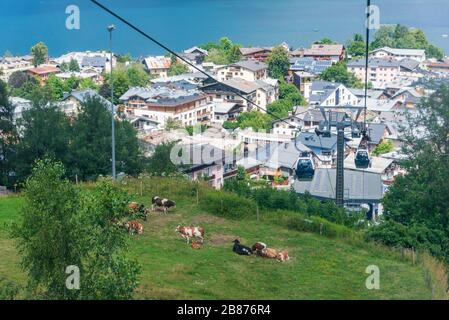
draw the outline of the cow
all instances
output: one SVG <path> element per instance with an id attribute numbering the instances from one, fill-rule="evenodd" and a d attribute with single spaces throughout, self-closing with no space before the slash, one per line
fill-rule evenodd
<path id="1" fill-rule="evenodd" d="M 278 252 L 277 259 L 278 261 L 283 262 L 288 261 L 290 259 L 289 256 L 288 251 L 280 251 L 282 252 Z"/>
<path id="2" fill-rule="evenodd" d="M 199 238 L 203 244 L 204 240 L 204 228 L 200 227 L 193 227 L 177 226 L 175 230 L 177 232 L 189 243 L 191 237 L 192 238 Z"/>
<path id="3" fill-rule="evenodd" d="M 261 242 L 256 242 L 252 247 L 252 251 L 259 255 L 259 253 L 263 250 L 267 248 L 267 245 L 265 243 Z"/>
<path id="4" fill-rule="evenodd" d="M 234 252 L 240 255 L 252 255 L 253 253 L 252 249 L 243 245 L 241 245 L 239 240 L 237 239 L 236 238 L 233 242 L 234 244 L 233 248 L 233 252 Z"/>
<path id="5" fill-rule="evenodd" d="M 152 198 L 152 211 L 156 210 L 155 209 L 155 207 L 162 207 L 165 214 L 167 212 L 169 208 L 174 207 L 172 208 L 176 207 L 176 205 L 174 201 L 165 198 L 161 198 L 157 196 L 156 196 Z"/>
<path id="6" fill-rule="evenodd" d="M 129 221 L 124 224 L 124 226 L 132 236 L 134 234 L 136 233 L 139 234 L 143 234 L 144 229 L 142 224 L 137 221 L 133 220 L 134 221 Z"/>
<path id="7" fill-rule="evenodd" d="M 136 202 L 132 202 L 128 204 L 128 208 L 131 214 L 138 214 L 142 219 L 146 221 L 149 214 L 149 210 L 142 204 L 140 204 Z"/>
<path id="8" fill-rule="evenodd" d="M 194 249 L 199 249 L 201 248 L 201 244 L 197 242 L 194 240 L 193 240 L 191 244 L 191 247 Z"/>
<path id="9" fill-rule="evenodd" d="M 270 248 L 266 248 L 262 250 L 258 253 L 261 257 L 272 259 L 277 259 L 278 255 L 278 252 L 274 249 Z"/>

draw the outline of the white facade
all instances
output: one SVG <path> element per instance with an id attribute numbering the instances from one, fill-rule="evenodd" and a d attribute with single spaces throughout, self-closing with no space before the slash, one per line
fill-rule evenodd
<path id="1" fill-rule="evenodd" d="M 399 49 L 387 47 L 384 47 L 379 49 L 375 50 L 371 53 L 371 57 L 377 58 L 384 59 L 392 58 L 399 61 L 406 58 L 415 60 L 421 63 L 425 61 L 426 57 L 425 50 L 415 49 Z"/>

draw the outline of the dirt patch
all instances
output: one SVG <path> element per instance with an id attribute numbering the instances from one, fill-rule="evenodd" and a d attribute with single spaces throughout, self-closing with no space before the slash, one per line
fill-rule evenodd
<path id="1" fill-rule="evenodd" d="M 214 246 L 218 246 L 227 245 L 232 246 L 232 241 L 238 238 L 238 237 L 234 235 L 230 235 L 217 233 L 212 233 L 206 240 L 207 242 Z"/>
<path id="2" fill-rule="evenodd" d="M 200 215 L 196 215 L 191 219 L 192 223 L 193 224 L 210 223 L 217 224 L 221 224 L 225 223 L 226 220 L 224 218 L 218 217 L 211 215 L 206 214 L 202 214 Z"/>
<path id="3" fill-rule="evenodd" d="M 176 221 L 180 221 L 180 220 L 182 216 L 179 214 L 167 214 L 153 213 L 148 217 L 148 221 L 146 223 L 150 229 L 154 227 L 158 228 L 166 226 L 169 223 Z"/>

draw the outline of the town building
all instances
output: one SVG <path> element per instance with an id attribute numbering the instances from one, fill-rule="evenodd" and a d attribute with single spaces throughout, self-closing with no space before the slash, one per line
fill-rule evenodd
<path id="1" fill-rule="evenodd" d="M 372 84 L 374 89 L 384 89 L 399 76 L 400 70 L 400 63 L 396 60 L 392 59 L 370 58 L 369 60 L 368 81 Z M 348 71 L 354 73 L 357 78 L 361 81 L 365 81 L 366 67 L 366 63 L 364 59 L 350 60 L 347 65 Z"/>
<path id="2" fill-rule="evenodd" d="M 359 98 L 349 89 L 345 86 L 343 84 L 325 81 L 314 81 L 311 86 L 308 96 L 308 100 L 310 105 L 317 106 L 357 106 L 359 103 Z"/>
<path id="3" fill-rule="evenodd" d="M 151 56 L 144 59 L 143 62 L 144 65 L 149 74 L 156 77 L 168 77 L 168 72 L 171 66 L 171 59 L 170 57 L 162 56 Z"/>
<path id="4" fill-rule="evenodd" d="M 268 57 L 272 50 L 272 47 L 249 47 L 245 48 L 239 48 L 240 52 L 244 58 L 249 59 L 250 59 L 261 61 L 265 61 L 269 58 Z"/>
<path id="5" fill-rule="evenodd" d="M 161 128 L 165 128 L 167 121 L 172 120 L 183 126 L 190 125 L 195 125 L 198 123 L 208 123 L 213 117 L 214 105 L 208 95 L 199 91 L 195 88 L 187 88 L 163 85 L 148 88 L 136 87 L 131 88 L 119 98 L 125 104 L 125 114 L 137 116 L 145 116 L 159 123 Z"/>
<path id="6" fill-rule="evenodd" d="M 398 61 L 405 59 L 412 59 L 417 61 L 421 63 L 426 60 L 426 55 L 425 50 L 419 49 L 401 49 L 386 47 L 382 47 L 371 52 L 370 55 L 372 58 L 381 59 L 394 59 Z"/>
<path id="7" fill-rule="evenodd" d="M 29 56 L 22 56 L 20 57 L 0 57 L 0 80 L 7 82 L 11 74 L 17 71 L 25 71 L 33 67 L 32 62 L 32 58 Z"/>
<path id="8" fill-rule="evenodd" d="M 248 81 L 265 80 L 267 77 L 267 70 L 268 66 L 264 63 L 259 61 L 251 60 L 243 60 L 236 63 L 230 64 L 216 69 L 216 76 L 217 80 L 222 81 L 229 80 L 235 78 L 240 78 Z"/>
<path id="9" fill-rule="evenodd" d="M 60 69 L 54 66 L 48 65 L 41 65 L 41 66 L 28 69 L 27 68 L 27 73 L 31 76 L 33 76 L 39 79 L 40 83 L 43 84 L 47 81 L 50 75 L 52 75 L 56 74 L 60 72 Z"/>
<path id="10" fill-rule="evenodd" d="M 309 48 L 304 49 L 303 54 L 304 57 L 310 57 L 316 60 L 329 60 L 335 63 L 344 60 L 345 56 L 345 47 L 340 44 L 314 44 Z"/>

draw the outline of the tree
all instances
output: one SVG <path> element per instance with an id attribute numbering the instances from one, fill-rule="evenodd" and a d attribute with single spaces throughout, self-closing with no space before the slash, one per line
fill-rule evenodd
<path id="1" fill-rule="evenodd" d="M 187 65 L 183 63 L 176 61 L 173 63 L 172 63 L 168 72 L 169 77 L 170 76 L 174 76 L 184 74 L 189 72 L 189 69 Z"/>
<path id="2" fill-rule="evenodd" d="M 31 54 L 33 57 L 33 65 L 36 67 L 46 62 L 48 58 L 48 49 L 46 45 L 42 42 L 40 42 L 31 48 Z"/>
<path id="3" fill-rule="evenodd" d="M 29 80 L 30 77 L 24 72 L 22 71 L 14 71 L 10 76 L 8 80 L 8 84 L 11 88 L 16 89 L 21 88 L 24 84 L 25 82 Z"/>
<path id="4" fill-rule="evenodd" d="M 211 42 L 203 45 L 200 47 L 208 51 L 208 56 L 205 57 L 205 61 L 209 62 L 213 62 L 214 64 L 223 65 L 229 64 L 237 62 L 241 59 L 240 45 L 233 43 L 228 37 L 222 37 L 217 43 Z"/>
<path id="5" fill-rule="evenodd" d="M 69 68 L 69 64 L 66 62 L 62 62 L 59 67 L 59 69 L 63 72 L 68 72 L 70 67 Z"/>
<path id="6" fill-rule="evenodd" d="M 440 48 L 436 46 L 432 45 L 429 45 L 426 49 L 426 54 L 427 58 L 436 58 L 434 59 L 440 60 L 444 59 L 445 53 L 444 55 L 444 51 Z"/>
<path id="7" fill-rule="evenodd" d="M 290 67 L 290 63 L 287 50 L 283 46 L 278 46 L 273 49 L 269 55 L 267 60 L 268 64 L 268 72 L 270 77 L 277 79 L 284 79 Z"/>
<path id="8" fill-rule="evenodd" d="M 366 46 L 366 42 L 364 41 L 363 36 L 359 34 L 355 34 L 353 39 L 350 42 L 348 46 L 347 45 L 348 49 L 347 51 L 350 56 L 354 57 L 361 57 L 365 55 Z"/>
<path id="9" fill-rule="evenodd" d="M 48 77 L 48 78 L 45 84 L 45 86 L 51 94 L 51 98 L 53 101 L 57 101 L 62 99 L 66 88 L 63 80 L 53 74 Z"/>
<path id="10" fill-rule="evenodd" d="M 111 116 L 110 107 L 96 95 L 88 98 L 81 105 L 80 111 L 72 127 L 72 137 L 70 146 L 71 150 L 72 160 L 69 173 L 73 177 L 76 173 L 80 179 L 85 180 L 95 179 L 100 175 L 110 175 L 112 170 L 111 159 Z M 118 122 L 116 119 L 116 156 L 117 170 L 133 175 L 138 174 L 142 169 L 141 165 L 142 159 L 136 132 L 132 125 L 127 122 Z"/>
<path id="11" fill-rule="evenodd" d="M 71 158 L 69 149 L 70 141 L 70 124 L 65 114 L 52 104 L 48 104 L 46 100 L 38 100 L 42 98 L 37 97 L 33 103 L 32 107 L 24 112 L 22 118 L 18 123 L 18 127 L 21 128 L 21 137 L 17 146 L 17 156 L 14 162 L 14 168 L 19 182 L 23 182 L 31 173 L 31 168 L 36 160 L 48 156 L 65 164 L 69 164 Z"/>
<path id="12" fill-rule="evenodd" d="M 322 39 L 314 42 L 314 44 L 334 44 L 337 43 L 332 40 L 333 39 L 328 38 L 327 39 L 326 37 Z"/>
<path id="13" fill-rule="evenodd" d="M 274 115 L 277 118 L 282 118 L 287 117 L 290 111 L 292 111 L 293 103 L 289 100 L 285 100 L 281 99 L 275 101 L 271 103 L 267 106 L 267 111 L 268 111 L 270 115 Z"/>
<path id="14" fill-rule="evenodd" d="M 428 58 L 444 59 L 444 51 L 436 46 L 429 43 L 424 32 L 419 29 L 410 29 L 405 26 L 399 25 L 393 26 L 383 26 L 375 33 L 374 41 L 370 44 L 371 50 L 377 49 L 386 46 L 395 48 L 418 49 L 424 49 Z"/>
<path id="15" fill-rule="evenodd" d="M 347 70 L 346 63 L 342 62 L 338 62 L 338 63 L 333 65 L 325 70 L 321 75 L 321 79 L 325 81 L 330 81 L 334 82 L 341 83 L 348 87 L 363 88 L 363 83 L 352 73 Z"/>
<path id="16" fill-rule="evenodd" d="M 173 117 L 168 117 L 165 122 L 165 129 L 168 130 L 173 130 L 181 128 L 181 125 L 179 121 L 175 119 L 171 118 Z"/>
<path id="17" fill-rule="evenodd" d="M 79 72 L 80 70 L 79 64 L 78 63 L 75 59 L 71 59 L 69 65 L 69 71 L 74 72 Z"/>
<path id="18" fill-rule="evenodd" d="M 14 106 L 10 103 L 6 83 L 0 80 L 0 185 L 4 185 L 11 186 L 10 176 L 12 172 L 13 160 L 17 135 L 16 129 L 14 123 Z"/>
<path id="19" fill-rule="evenodd" d="M 250 112 L 245 112 L 240 115 L 237 120 L 239 127 L 243 129 L 251 127 L 254 130 L 269 130 L 271 129 L 271 125 L 272 119 L 268 114 L 260 112 L 261 111 L 252 111 Z"/>
<path id="20" fill-rule="evenodd" d="M 139 268 L 135 262 L 125 258 L 126 234 L 112 222 L 125 218 L 128 196 L 116 188 L 109 182 L 103 181 L 91 191 L 79 190 L 65 178 L 64 165 L 46 158 L 37 162 L 32 175 L 26 182 L 25 193 L 25 203 L 21 212 L 20 223 L 13 228 L 13 236 L 17 239 L 19 251 L 22 256 L 22 265 L 28 276 L 28 287 L 34 294 L 46 299 L 130 299 L 137 284 Z M 80 290 L 70 290 L 65 286 L 68 275 L 65 271 L 68 266 L 76 266 L 80 272 Z"/>
<path id="21" fill-rule="evenodd" d="M 80 79 L 79 85 L 79 89 L 82 90 L 88 89 L 92 89 L 98 92 L 99 88 L 98 84 L 95 83 L 92 78 L 85 78 L 81 80 Z M 110 91 L 109 93 L 109 98 L 110 96 Z"/>
<path id="22" fill-rule="evenodd" d="M 156 146 L 154 154 L 148 159 L 147 164 L 147 171 L 154 174 L 160 175 L 164 173 L 165 174 L 175 173 L 178 172 L 178 168 L 171 160 L 170 155 L 173 148 L 176 143 L 171 141 L 170 143 L 164 143 Z"/>
<path id="23" fill-rule="evenodd" d="M 286 100 L 290 101 L 292 107 L 294 106 L 307 105 L 307 101 L 301 94 L 299 90 L 294 84 L 286 83 L 285 81 L 281 81 L 280 83 L 279 90 L 279 99 Z"/>
<path id="24" fill-rule="evenodd" d="M 240 47 L 241 46 L 233 44 L 235 45 L 232 45 L 227 54 L 229 56 L 227 57 L 228 63 L 235 63 L 241 60 L 242 56 L 240 49 Z"/>
<path id="25" fill-rule="evenodd" d="M 130 65 L 126 70 L 126 74 L 128 78 L 128 82 L 130 87 L 142 87 L 146 86 L 150 83 L 150 79 L 148 75 L 145 71 L 142 64 L 138 63 L 137 63 Z"/>
<path id="26" fill-rule="evenodd" d="M 385 141 L 380 144 L 373 150 L 372 155 L 376 156 L 380 156 L 379 155 L 391 152 L 394 150 L 394 146 L 391 140 L 386 140 L 388 141 Z"/>
<path id="27" fill-rule="evenodd" d="M 398 177 L 385 196 L 383 202 L 385 209 L 385 219 L 390 223 L 383 226 L 381 230 L 374 229 L 371 235 L 376 240 L 393 245 L 397 245 L 414 243 L 415 248 L 429 250 L 434 254 L 449 261 L 449 205 L 446 197 L 449 192 L 449 186 L 447 182 L 449 178 L 449 87 L 441 86 L 436 92 L 421 101 L 417 108 L 417 113 L 407 114 L 407 127 L 403 130 L 404 142 L 403 152 L 408 158 L 400 164 L 408 171 L 406 175 Z M 399 229 L 404 231 L 400 237 L 392 238 L 387 235 Z"/>

